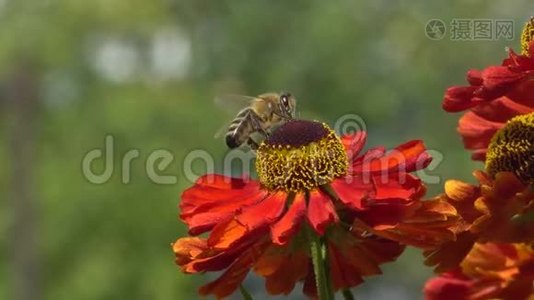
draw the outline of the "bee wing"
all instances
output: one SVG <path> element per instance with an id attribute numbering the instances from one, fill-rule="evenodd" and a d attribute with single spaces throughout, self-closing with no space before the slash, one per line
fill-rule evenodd
<path id="1" fill-rule="evenodd" d="M 227 131 L 230 124 L 228 121 L 227 124 L 225 124 L 218 129 L 214 135 L 214 138 L 217 139 L 221 138 L 226 132 Z"/>
<path id="2" fill-rule="evenodd" d="M 223 95 L 215 97 L 214 101 L 215 105 L 230 114 L 236 115 L 239 111 L 245 107 L 250 106 L 253 101 L 257 101 L 262 99 L 256 97 L 231 94 Z"/>
<path id="3" fill-rule="evenodd" d="M 263 99 L 255 97 L 242 95 L 229 94 L 215 97 L 214 101 L 215 105 L 223 110 L 229 115 L 229 120 L 222 126 L 218 129 L 213 138 L 219 139 L 226 133 L 226 131 L 239 111 L 246 107 L 250 106 L 252 102 L 257 101 L 264 101 Z"/>

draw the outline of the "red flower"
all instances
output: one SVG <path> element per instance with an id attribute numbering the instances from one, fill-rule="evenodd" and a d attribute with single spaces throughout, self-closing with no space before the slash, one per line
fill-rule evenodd
<path id="1" fill-rule="evenodd" d="M 462 263 L 460 267 L 453 271 L 445 273 L 428 281 L 425 286 L 425 299 L 432 300 L 464 299 L 468 300 L 489 299 L 531 299 L 534 295 L 534 249 L 526 244 L 500 244 L 489 243 L 485 244 L 476 244 Z"/>
<path id="2" fill-rule="evenodd" d="M 445 185 L 445 193 L 435 198 L 454 206 L 459 217 L 455 225 L 450 227 L 456 233 L 456 239 L 445 242 L 436 248 L 425 251 L 426 265 L 434 265 L 437 272 L 444 272 L 439 277 L 429 280 L 425 287 L 426 299 L 434 300 L 449 299 L 534 299 L 534 228 L 531 223 L 534 212 L 534 148 L 534 84 L 532 80 L 534 72 L 534 18 L 527 23 L 521 38 L 522 54 L 518 55 L 511 50 L 507 59 L 499 66 L 491 66 L 481 71 L 473 70 L 468 72 L 469 86 L 451 87 L 446 92 L 443 107 L 446 111 L 453 112 L 468 110 L 460 119 L 458 131 L 462 136 L 466 148 L 473 151 L 472 159 L 485 161 L 486 173 L 479 171 L 473 173 L 480 184 L 473 185 L 456 180 L 449 180 Z"/>
<path id="3" fill-rule="evenodd" d="M 518 115 L 534 112 L 534 83 L 531 78 L 534 73 L 534 43 L 531 30 L 526 30 L 534 26 L 534 22 L 532 19 L 525 28 L 522 39 L 523 48 L 522 55 L 518 55 L 510 48 L 508 57 L 499 65 L 493 65 L 481 70 L 469 70 L 467 76 L 468 86 L 454 86 L 447 89 L 443 102 L 443 109 L 449 112 L 458 112 L 468 110 L 460 119 L 458 131 L 462 137 L 465 147 L 473 152 L 472 156 L 473 160 L 485 160 L 486 150 L 491 138 L 497 130 L 503 127 L 506 121 Z"/>
<path id="4" fill-rule="evenodd" d="M 244 178 L 233 178 L 211 174 L 202 177 L 182 194 L 181 219 L 188 225 L 191 236 L 209 232 L 208 238 L 187 237 L 178 239 L 173 245 L 177 264 L 187 273 L 226 270 L 220 278 L 202 287 L 200 293 L 225 297 L 235 291 L 250 269 L 266 278 L 267 291 L 272 294 L 289 294 L 297 281 L 304 281 L 305 294 L 316 295 L 313 269 L 311 265 L 309 249 L 310 235 L 317 235 L 323 238 L 328 249 L 329 267 L 334 289 L 350 288 L 363 281 L 362 277 L 380 273 L 379 264 L 397 259 L 405 247 L 400 243 L 429 248 L 455 237 L 449 228 L 457 213 L 452 206 L 439 200 L 426 203 L 419 201 L 425 190 L 421 181 L 410 173 L 427 166 L 431 159 L 421 141 L 412 141 L 399 146 L 387 153 L 381 146 L 359 155 L 365 143 L 366 133 L 360 132 L 340 139 L 324 124 L 306 121 L 291 121 L 282 126 L 258 149 L 256 167 L 260 182 Z"/>
<path id="5" fill-rule="evenodd" d="M 476 242 L 517 243 L 531 243 L 534 239 L 534 227 L 529 219 L 534 215 L 534 192 L 530 186 L 521 182 L 513 173 L 503 172 L 496 174 L 494 180 L 484 172 L 478 171 L 473 174 L 479 181 L 480 185 L 473 185 L 455 180 L 448 180 L 445 185 L 445 193 L 435 198 L 453 205 L 461 218 L 457 222 L 454 230 L 457 236 L 456 240 L 448 241 L 436 248 L 425 252 L 427 265 L 437 265 L 436 271 L 440 272 L 454 270 L 464 259 Z"/>
<path id="6" fill-rule="evenodd" d="M 503 61 L 500 66 L 490 66 L 482 70 L 471 70 L 467 72 L 467 80 L 470 86 L 455 86 L 448 88 L 445 94 L 443 105 L 444 110 L 451 112 L 459 112 L 489 103 L 503 97 L 510 98 L 510 100 L 531 108 L 534 103 L 533 98 L 526 98 L 522 97 L 526 92 L 531 90 L 532 86 L 529 82 L 530 77 L 534 71 L 534 59 L 532 56 L 533 52 L 526 55 L 519 55 L 509 48 L 509 57 Z M 512 103 L 505 103 L 504 108 L 509 108 L 512 112 L 516 109 Z"/>

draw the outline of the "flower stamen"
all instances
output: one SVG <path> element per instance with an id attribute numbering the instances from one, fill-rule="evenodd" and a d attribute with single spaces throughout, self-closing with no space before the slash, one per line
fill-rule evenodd
<path id="1" fill-rule="evenodd" d="M 533 40 L 534 36 L 534 17 L 531 17 L 531 18 L 525 25 L 522 32 L 520 41 L 521 43 L 521 50 L 522 48 L 521 54 L 526 55 L 528 55 L 529 51 L 529 43 Z"/>
<path id="2" fill-rule="evenodd" d="M 323 123 L 301 120 L 295 120 L 286 123 L 276 130 L 259 148 L 257 154 L 256 167 L 260 181 L 264 187 L 270 190 L 282 190 L 288 192 L 297 192 L 308 191 L 321 185 L 329 183 L 336 178 L 346 174 L 348 166 L 348 160 L 342 143 L 333 130 Z"/>
<path id="3" fill-rule="evenodd" d="M 495 176 L 499 172 L 506 171 L 515 173 L 516 176 L 526 183 L 534 181 L 534 113 L 533 113 L 518 116 L 508 121 L 505 127 L 499 130 L 492 139 L 488 149 L 486 161 L 486 169 L 491 176 Z"/>

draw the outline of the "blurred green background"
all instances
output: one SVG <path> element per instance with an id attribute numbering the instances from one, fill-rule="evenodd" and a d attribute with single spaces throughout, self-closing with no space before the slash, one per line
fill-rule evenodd
<path id="1" fill-rule="evenodd" d="M 340 117 L 351 112 L 364 118 L 370 137 L 368 145 L 394 146 L 409 139 L 422 139 L 443 158 L 432 174 L 445 178 L 470 179 L 471 170 L 482 166 L 471 162 L 455 131 L 458 116 L 444 113 L 440 107 L 445 87 L 464 83 L 466 69 L 501 62 L 506 45 L 518 49 L 518 36 L 524 21 L 533 13 L 530 1 L 354 1 L 222 1 L 166 0 L 144 1 L 108 0 L 83 1 L 79 0 L 0 0 L 0 100 L 2 121 L 0 188 L 6 193 L 0 209 L 1 255 L 0 299 L 196 299 L 196 288 L 214 276 L 185 276 L 178 271 L 169 244 L 186 232 L 176 209 L 181 191 L 192 183 L 184 176 L 184 159 L 191 150 L 202 149 L 213 155 L 218 166 L 227 151 L 222 140 L 213 140 L 213 135 L 229 116 L 213 104 L 214 96 L 227 93 L 253 95 L 269 91 L 290 90 L 299 100 L 300 117 L 320 120 L 332 124 Z M 354 290 L 358 299 L 421 299 L 420 289 L 432 271 L 423 266 L 419 251 L 408 250 L 399 261 L 384 266 L 384 276 L 374 277 Z M 425 23 L 434 18 L 443 20 L 448 28 L 453 18 L 515 19 L 514 40 L 452 41 L 449 31 L 442 40 L 430 40 L 425 34 Z M 103 149 L 106 135 L 114 137 L 113 175 L 103 184 L 92 184 L 82 174 L 82 158 L 94 148 Z M 156 149 L 167 149 L 175 158 L 169 167 L 158 173 L 177 177 L 176 184 L 155 184 L 146 173 L 147 158 Z M 129 183 L 122 183 L 121 160 L 130 149 L 138 149 L 139 157 L 133 160 Z M 250 274 L 245 284 L 259 300 L 265 297 L 262 282 Z M 429 184 L 429 196 L 440 192 L 441 184 Z M 104 160 L 98 160 L 93 166 L 96 173 L 104 171 Z M 193 165 L 197 175 L 206 171 L 202 164 Z M 302 299 L 299 287 L 290 298 Z"/>

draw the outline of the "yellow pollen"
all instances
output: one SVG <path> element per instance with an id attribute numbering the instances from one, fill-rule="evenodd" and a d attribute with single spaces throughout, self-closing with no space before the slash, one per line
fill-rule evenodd
<path id="1" fill-rule="evenodd" d="M 327 130 L 325 135 L 307 143 L 302 145 L 295 143 L 295 145 L 288 145 L 274 144 L 267 142 L 262 143 L 257 151 L 256 168 L 259 179 L 263 186 L 269 190 L 282 190 L 288 192 L 300 192 L 313 189 L 318 186 L 332 182 L 336 178 L 345 175 L 348 167 L 348 159 L 344 148 L 339 138 L 327 125 L 323 123 L 321 130 Z M 311 126 L 310 130 L 315 129 Z"/>
<path id="2" fill-rule="evenodd" d="M 492 177 L 499 172 L 506 171 L 515 173 L 524 183 L 532 183 L 534 180 L 534 113 L 530 113 L 515 117 L 507 122 L 506 126 L 498 131 L 492 139 L 487 151 L 486 160 L 486 170 Z"/>
<path id="3" fill-rule="evenodd" d="M 521 43 L 521 54 L 526 55 L 528 55 L 529 51 L 529 43 L 533 40 L 534 36 L 534 17 L 531 17 L 531 18 L 525 25 L 522 32 L 520 41 Z"/>

